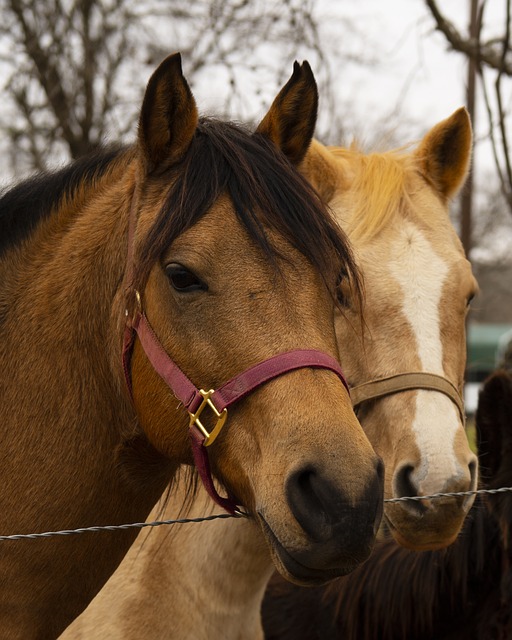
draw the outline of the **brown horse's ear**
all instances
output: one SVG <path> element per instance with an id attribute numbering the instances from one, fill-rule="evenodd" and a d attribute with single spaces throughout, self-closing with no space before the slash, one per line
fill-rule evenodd
<path id="1" fill-rule="evenodd" d="M 472 130 L 468 111 L 463 107 L 454 112 L 450 117 L 434 126 L 423 139 L 415 153 L 420 170 L 427 180 L 431 182 L 445 200 L 454 196 L 463 184 L 468 172 L 471 155 L 472 139 Z"/>
<path id="2" fill-rule="evenodd" d="M 198 116 L 196 104 L 190 89 L 182 73 L 181 55 L 177 53 L 166 58 L 159 66 L 149 80 L 143 101 L 139 122 L 138 140 L 145 162 L 147 172 L 164 171 L 182 158 L 189 146 L 197 126 Z"/>
<path id="3" fill-rule="evenodd" d="M 298 164 L 304 157 L 312 139 L 316 123 L 318 104 L 318 93 L 315 79 L 309 64 L 305 62 L 301 65 L 295 61 L 292 76 L 276 97 L 270 109 L 258 127 L 256 132 L 267 136 L 280 148 L 293 164 Z"/>

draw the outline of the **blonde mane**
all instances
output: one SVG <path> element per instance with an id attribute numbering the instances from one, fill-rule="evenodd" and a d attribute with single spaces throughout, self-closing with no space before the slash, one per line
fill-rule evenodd
<path id="1" fill-rule="evenodd" d="M 329 147 L 329 151 L 337 158 L 346 162 L 350 167 L 351 182 L 349 190 L 351 218 L 347 221 L 349 235 L 352 241 L 369 240 L 386 227 L 399 212 L 405 214 L 408 208 L 404 204 L 409 203 L 409 195 L 407 187 L 410 182 L 410 176 L 414 171 L 413 155 L 406 152 L 406 147 L 380 153 L 374 152 L 366 155 L 353 145 L 348 149 L 337 147 Z"/>

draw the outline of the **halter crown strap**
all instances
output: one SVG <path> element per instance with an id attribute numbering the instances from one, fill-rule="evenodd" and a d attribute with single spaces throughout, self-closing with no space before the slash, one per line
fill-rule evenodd
<path id="1" fill-rule="evenodd" d="M 127 383 L 131 392 L 130 359 L 135 332 L 147 357 L 154 369 L 189 412 L 190 418 L 190 433 L 195 463 L 205 488 L 214 501 L 231 514 L 241 514 L 235 501 L 230 497 L 221 497 L 214 486 L 206 447 L 212 444 L 223 426 L 227 416 L 227 408 L 267 382 L 288 372 L 301 368 L 321 368 L 335 372 L 349 393 L 349 388 L 339 364 L 331 355 L 315 350 L 294 350 L 276 355 L 247 369 L 222 385 L 215 391 L 205 391 L 195 386 L 166 352 L 156 335 L 144 313 L 138 309 L 131 324 L 126 330 L 123 351 L 123 362 Z M 200 419 L 202 412 L 207 406 L 212 411 L 217 422 L 215 428 L 209 433 L 203 425 Z"/>
<path id="2" fill-rule="evenodd" d="M 351 395 L 353 406 L 355 407 L 368 400 L 390 395 L 401 391 L 423 389 L 437 391 L 442 393 L 450 398 L 458 408 L 462 422 L 465 423 L 464 403 L 458 390 L 454 384 L 446 378 L 437 374 L 425 372 L 411 372 L 392 375 L 364 383 L 351 388 Z"/>

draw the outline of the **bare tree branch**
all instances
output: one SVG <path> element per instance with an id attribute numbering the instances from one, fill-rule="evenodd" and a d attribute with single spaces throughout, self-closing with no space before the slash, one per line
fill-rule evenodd
<path id="1" fill-rule="evenodd" d="M 435 20 L 437 29 L 443 34 L 453 50 L 462 53 L 468 57 L 472 57 L 480 64 L 499 71 L 509 76 L 512 76 L 512 53 L 509 46 L 504 53 L 501 37 L 499 40 L 493 39 L 483 43 L 479 38 L 476 40 L 463 36 L 455 26 L 448 20 L 444 17 L 439 8 L 436 0 L 425 0 L 426 4 Z"/>
<path id="2" fill-rule="evenodd" d="M 476 38 L 462 33 L 441 13 L 436 0 L 424 0 L 435 21 L 436 27 L 445 37 L 450 47 L 455 51 L 461 53 L 476 63 L 481 82 L 482 91 L 489 124 L 489 135 L 496 169 L 505 201 L 512 215 L 512 162 L 508 132 L 507 121 L 510 116 L 505 105 L 504 78 L 512 77 L 511 14 L 511 0 L 504 0 L 504 4 L 506 16 L 503 35 L 484 41 L 482 36 L 485 24 L 484 16 L 486 5 L 485 0 L 479 2 Z M 488 75 L 494 78 L 494 102 L 491 98 L 488 87 Z"/>
<path id="3" fill-rule="evenodd" d="M 327 43 L 320 33 L 316 12 L 318 0 L 261 0 L 257 3 L 246 0 L 62 0 L 0 0 L 0 34 L 3 43 L 10 42 L 10 55 L 3 57 L 2 64 L 11 70 L 4 82 L 4 107 L 0 115 L 0 128 L 9 140 L 13 167 L 40 168 L 46 163 L 79 156 L 103 143 L 107 134 L 122 142 L 133 135 L 143 82 L 157 63 L 172 51 L 180 50 L 183 54 L 185 71 L 190 82 L 205 85 L 205 78 L 210 79 L 217 112 L 222 109 L 219 115 L 253 121 L 261 117 L 266 104 L 265 89 L 284 83 L 298 54 L 308 58 L 314 69 L 331 133 L 341 135 L 342 113 L 335 99 L 333 73 L 337 74 L 343 60 L 357 58 L 339 47 L 339 38 Z M 218 89 L 227 86 L 231 89 L 220 94 Z"/>
<path id="4" fill-rule="evenodd" d="M 510 2 L 507 2 L 506 29 L 502 44 L 501 66 L 499 67 L 495 85 L 496 100 L 498 105 L 499 125 L 501 136 L 503 151 L 503 158 L 505 166 L 505 171 L 507 179 L 507 186 L 505 194 L 512 210 L 512 171 L 507 132 L 505 121 L 506 116 L 502 98 L 502 80 L 505 69 L 507 56 L 510 52 L 510 25 L 511 21 L 510 8 Z"/>

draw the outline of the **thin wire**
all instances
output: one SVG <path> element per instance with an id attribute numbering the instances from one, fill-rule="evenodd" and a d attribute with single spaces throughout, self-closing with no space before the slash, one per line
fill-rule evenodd
<path id="1" fill-rule="evenodd" d="M 218 519 L 237 518 L 245 516 L 241 513 L 233 515 L 226 513 L 224 514 L 216 514 L 209 516 L 194 518 L 186 518 L 174 520 L 168 520 L 149 522 L 132 523 L 120 525 L 115 525 L 95 526 L 73 529 L 27 534 L 19 534 L 4 536 L 0 536 L 0 541 L 10 540 L 33 539 L 56 536 L 62 536 L 90 532 L 94 532 L 123 530 L 133 528 L 155 527 L 164 525 L 179 524 L 185 524 L 195 522 L 203 522 Z"/>
<path id="2" fill-rule="evenodd" d="M 82 528 L 27 534 L 19 534 L 4 536 L 0 536 L 0 541 L 13 540 L 36 539 L 57 536 L 64 536 L 89 532 L 114 531 L 135 528 L 155 527 L 165 525 L 195 523 L 222 519 L 248 517 L 246 513 L 240 512 L 235 514 L 216 514 L 203 517 L 156 521 L 150 522 L 133 523 L 118 525 L 94 526 Z M 497 494 L 501 493 L 512 492 L 512 487 L 504 487 L 496 489 L 484 489 L 462 492 L 455 492 L 439 493 L 423 496 L 409 496 L 397 498 L 384 499 L 384 503 L 395 503 L 405 501 L 416 501 L 427 500 L 445 497 L 451 497 L 468 496 L 480 494 Z"/>
<path id="3" fill-rule="evenodd" d="M 403 501 L 417 501 L 428 500 L 443 497 L 451 497 L 468 496 L 480 494 L 492 494 L 512 492 L 512 487 L 504 487 L 496 489 L 484 489 L 462 492 L 453 492 L 439 493 L 423 496 L 418 496 L 384 499 L 384 503 L 395 503 Z"/>

